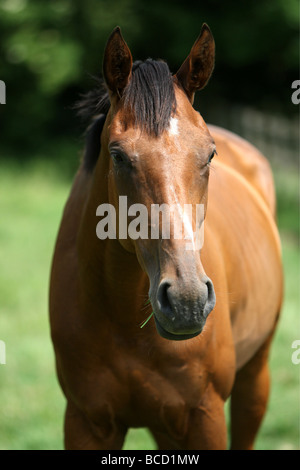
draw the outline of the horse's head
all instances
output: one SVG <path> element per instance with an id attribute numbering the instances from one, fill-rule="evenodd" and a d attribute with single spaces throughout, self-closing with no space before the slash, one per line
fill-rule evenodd
<path id="1" fill-rule="evenodd" d="M 203 211 L 203 218 L 206 212 L 210 162 L 215 152 L 214 142 L 201 116 L 192 106 L 195 91 L 204 87 L 211 75 L 214 63 L 214 40 L 208 27 L 203 25 L 201 33 L 176 75 L 172 76 L 165 62 L 149 60 L 133 64 L 131 53 L 118 28 L 114 30 L 108 41 L 104 56 L 103 70 L 110 97 L 111 104 L 102 138 L 102 147 L 110 159 L 109 186 L 110 203 L 117 209 L 117 232 L 119 241 L 126 250 L 136 253 L 139 263 L 149 277 L 150 285 L 149 295 L 153 309 L 157 329 L 160 335 L 168 339 L 177 340 L 194 337 L 202 331 L 207 317 L 216 304 L 213 283 L 206 275 L 201 262 L 199 238 L 195 234 L 200 231 L 201 220 L 195 216 Z M 128 213 L 125 233 L 120 221 Z"/>

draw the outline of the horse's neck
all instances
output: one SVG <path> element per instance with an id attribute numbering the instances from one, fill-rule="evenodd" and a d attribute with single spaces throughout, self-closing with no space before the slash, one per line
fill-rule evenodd
<path id="1" fill-rule="evenodd" d="M 139 265 L 136 255 L 125 250 L 117 239 L 110 239 L 100 240 L 97 236 L 96 231 L 96 227 L 99 220 L 96 216 L 97 207 L 101 204 L 108 203 L 107 177 L 98 177 L 108 174 L 100 171 L 94 175 L 85 207 L 83 211 L 78 237 L 78 258 L 80 273 L 80 280 L 83 290 L 96 299 L 98 295 L 102 295 L 106 298 L 111 297 L 113 303 L 127 303 L 128 305 L 135 302 L 136 293 L 140 294 L 140 301 L 145 300 L 148 289 L 148 278 Z"/>

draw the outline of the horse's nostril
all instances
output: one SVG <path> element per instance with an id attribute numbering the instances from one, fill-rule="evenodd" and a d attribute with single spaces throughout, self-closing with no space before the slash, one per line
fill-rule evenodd
<path id="1" fill-rule="evenodd" d="M 162 312 L 166 315 L 171 315 L 172 313 L 172 308 L 170 300 L 170 295 L 169 297 L 168 291 L 171 286 L 170 282 L 166 281 L 162 281 L 158 289 L 157 298 L 158 306 L 161 312 Z"/>
<path id="2" fill-rule="evenodd" d="M 216 301 L 214 287 L 212 282 L 208 277 L 205 282 L 207 289 L 207 299 L 205 307 L 203 312 L 205 317 L 209 314 L 214 307 Z"/>
<path id="3" fill-rule="evenodd" d="M 206 275 L 201 282 L 187 284 L 169 279 L 162 280 L 157 291 L 157 313 L 161 321 L 164 321 L 169 328 L 178 329 L 192 329 L 196 326 L 199 327 L 199 324 L 205 320 L 215 305 L 215 295 L 212 281 Z"/>
<path id="4" fill-rule="evenodd" d="M 208 300 L 209 302 L 214 296 L 214 289 L 212 281 L 209 279 L 207 279 L 206 284 L 207 288 Z"/>

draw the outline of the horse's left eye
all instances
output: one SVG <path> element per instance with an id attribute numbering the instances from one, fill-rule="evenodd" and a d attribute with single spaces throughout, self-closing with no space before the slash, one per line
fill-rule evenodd
<path id="1" fill-rule="evenodd" d="M 211 162 L 215 154 L 217 154 L 217 153 L 215 149 L 211 154 L 207 162 L 207 164 L 208 166 Z"/>

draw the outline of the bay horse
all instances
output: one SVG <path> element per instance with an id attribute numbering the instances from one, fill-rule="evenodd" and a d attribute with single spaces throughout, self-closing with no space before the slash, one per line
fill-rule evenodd
<path id="1" fill-rule="evenodd" d="M 275 220 L 275 197 L 271 170 L 267 160 L 250 143 L 223 129 L 207 125 L 193 106 L 194 94 L 207 84 L 214 67 L 215 43 L 209 27 L 203 23 L 200 35 L 177 73 L 173 76 L 163 60 L 134 61 L 118 26 L 114 29 L 106 45 L 103 62 L 104 84 L 84 100 L 95 113 L 87 134 L 85 152 L 64 210 L 53 258 L 50 287 L 50 321 L 58 378 L 66 400 L 64 432 L 66 449 L 121 449 L 128 428 L 146 427 L 152 433 L 159 449 L 227 449 L 227 434 L 224 404 L 230 396 L 231 449 L 252 449 L 267 405 L 269 390 L 268 355 L 282 302 L 283 282 L 280 242 Z M 169 238 L 115 237 L 97 238 L 96 233 L 98 205 L 111 204 L 115 209 L 118 221 L 120 196 L 126 196 L 129 204 L 141 204 L 149 209 L 152 204 L 181 206 L 202 204 L 204 208 L 204 245 L 200 248 L 186 249 L 186 241 L 175 237 L 172 229 Z M 195 213 L 188 219 L 180 213 L 182 223 L 195 235 Z M 140 326 L 152 310 L 152 315 L 147 324 Z"/>

